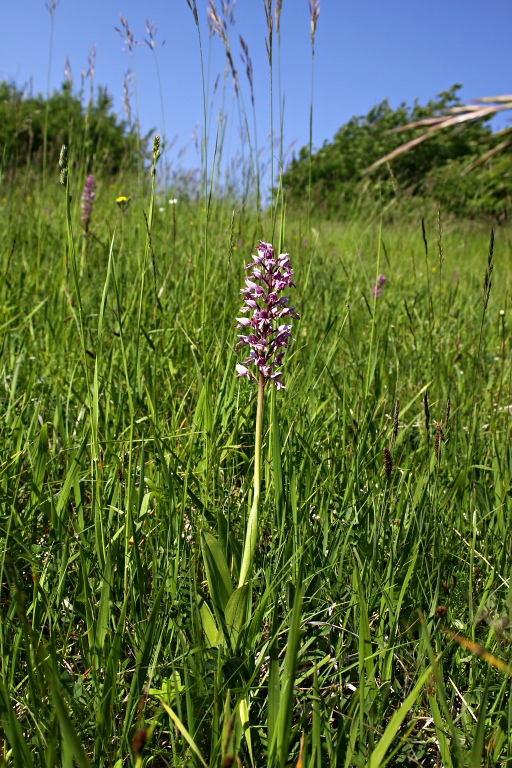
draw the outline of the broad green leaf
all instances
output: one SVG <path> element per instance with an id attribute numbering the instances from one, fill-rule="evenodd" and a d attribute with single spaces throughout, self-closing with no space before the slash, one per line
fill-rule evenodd
<path id="1" fill-rule="evenodd" d="M 230 574 L 222 548 L 218 540 L 211 534 L 203 531 L 201 534 L 201 545 L 208 586 L 214 609 L 219 625 L 224 621 L 224 613 L 228 602 L 233 590 Z"/>
<path id="2" fill-rule="evenodd" d="M 198 595 L 197 599 L 202 626 L 210 647 L 215 647 L 217 644 L 218 629 L 214 618 L 208 605 L 202 596 Z"/>
<path id="3" fill-rule="evenodd" d="M 95 640 L 95 646 L 97 654 L 101 656 L 103 649 L 106 635 L 109 627 L 110 611 L 110 600 L 111 586 L 113 575 L 113 569 L 111 559 L 110 548 L 107 554 L 104 571 L 102 575 L 101 588 L 99 607 L 96 625 Z"/>
<path id="4" fill-rule="evenodd" d="M 86 450 L 88 443 L 88 434 L 86 434 L 83 440 L 77 455 L 74 458 L 71 466 L 68 470 L 65 480 L 56 502 L 56 512 L 58 517 L 61 518 L 77 475 L 81 466 L 82 458 Z"/>
<path id="5" fill-rule="evenodd" d="M 234 652 L 237 645 L 239 634 L 245 622 L 247 614 L 247 607 L 249 595 L 249 585 L 247 584 L 234 590 L 226 606 L 225 613 L 225 625 L 230 646 Z M 217 646 L 222 640 L 222 633 L 220 630 L 217 639 Z"/>

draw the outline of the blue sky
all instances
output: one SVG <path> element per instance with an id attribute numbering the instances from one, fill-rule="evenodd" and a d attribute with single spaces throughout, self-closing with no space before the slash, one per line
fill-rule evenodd
<path id="1" fill-rule="evenodd" d="M 463 99 L 512 92 L 510 35 L 512 28 L 512 0 L 359 0 L 321 0 L 315 47 L 313 141 L 317 148 L 353 115 L 366 114 L 371 107 L 388 97 L 392 106 L 418 98 L 422 103 L 457 82 L 463 84 Z M 156 24 L 157 53 L 162 89 L 167 140 L 176 140 L 168 154 L 186 165 L 200 165 L 192 136 L 196 123 L 201 131 L 203 112 L 198 38 L 193 18 L 185 0 L 61 0 L 55 11 L 50 85 L 53 89 L 63 82 L 65 60 L 69 58 L 75 88 L 80 88 L 81 70 L 87 70 L 90 51 L 96 44 L 95 85 L 106 85 L 114 98 L 115 110 L 122 114 L 123 78 L 131 66 L 136 74 L 131 82 L 133 114 L 138 110 L 142 129 L 162 131 L 162 111 L 154 57 L 148 46 L 136 46 L 132 62 L 115 27 L 120 27 L 119 14 L 123 13 L 138 42 L 146 38 L 145 19 Z M 34 91 L 46 93 L 50 46 L 50 17 L 44 0 L 0 0 L 0 78 L 32 85 Z M 284 145 L 298 148 L 308 143 L 311 82 L 311 54 L 308 0 L 283 0 L 281 22 L 281 85 L 284 98 Z M 240 53 L 239 34 L 245 39 L 252 60 L 259 146 L 267 146 L 270 129 L 269 69 L 265 47 L 266 24 L 262 0 L 237 0 L 234 7 L 235 24 L 227 28 L 251 128 L 252 118 L 249 92 Z M 225 60 L 223 45 L 217 37 L 209 39 L 206 21 L 207 0 L 197 0 L 208 89 L 208 106 L 213 134 L 218 112 L 222 105 L 227 116 L 225 148 L 226 157 L 239 150 L 239 120 L 230 77 L 227 81 L 223 105 L 220 85 L 210 108 L 214 83 L 218 74 L 222 85 Z M 275 125 L 278 129 L 278 88 L 276 44 L 274 80 Z M 505 126 L 507 117 L 498 119 L 498 127 Z M 222 0 L 215 0 L 216 9 L 221 10 Z"/>

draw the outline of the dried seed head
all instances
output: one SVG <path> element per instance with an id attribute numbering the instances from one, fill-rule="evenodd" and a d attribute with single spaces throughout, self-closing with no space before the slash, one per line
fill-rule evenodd
<path id="1" fill-rule="evenodd" d="M 130 88 L 129 84 L 132 77 L 132 73 L 129 69 L 125 74 L 123 81 L 123 93 L 122 100 L 123 108 L 127 118 L 128 123 L 131 127 L 132 117 L 130 97 Z"/>
<path id="2" fill-rule="evenodd" d="M 435 695 L 436 689 L 436 681 L 434 673 L 432 672 L 429 677 L 428 686 L 427 685 L 428 695 L 432 697 Z"/>
<path id="3" fill-rule="evenodd" d="M 272 5 L 272 0 L 263 0 L 263 3 L 267 26 L 267 31 L 268 35 L 265 39 L 265 43 L 269 64 L 272 65 L 272 44 L 273 28 Z"/>
<path id="4" fill-rule="evenodd" d="M 494 231 L 492 228 L 491 233 L 488 257 L 487 266 L 484 276 L 483 287 L 482 286 L 483 294 L 483 309 L 485 313 L 488 304 L 492 283 L 492 274 L 494 267 L 493 261 L 494 239 Z"/>
<path id="5" fill-rule="evenodd" d="M 254 98 L 253 68 L 251 59 L 249 55 L 249 50 L 247 44 L 240 34 L 239 38 L 242 51 L 241 57 L 242 61 L 245 65 L 245 69 L 250 88 L 251 100 L 253 107 L 255 103 Z"/>
<path id="6" fill-rule="evenodd" d="M 134 755 L 138 757 L 141 756 L 147 740 L 147 733 L 146 729 L 139 729 L 135 734 L 132 741 L 132 751 Z"/>
<path id="7" fill-rule="evenodd" d="M 442 426 L 440 423 L 434 420 L 434 423 L 436 428 L 436 432 L 434 442 L 434 448 L 436 457 L 439 461 L 440 443 L 445 441 L 445 437 Z"/>
<path id="8" fill-rule="evenodd" d="M 438 212 L 438 247 L 439 261 L 439 265 L 440 271 L 444 260 L 444 255 L 442 241 L 443 234 L 441 216 L 441 208 L 439 205 Z"/>
<path id="9" fill-rule="evenodd" d="M 73 86 L 73 78 L 70 60 L 68 55 L 64 65 L 64 73 L 63 71 L 65 81 L 71 90 Z"/>
<path id="10" fill-rule="evenodd" d="M 384 456 L 384 472 L 387 480 L 390 478 L 393 466 L 391 454 L 389 448 L 385 447 L 383 452 Z"/>
<path id="11" fill-rule="evenodd" d="M 280 38 L 280 20 L 282 9 L 282 0 L 276 0 L 275 13 L 275 25 L 278 37 L 279 40 Z"/>
<path id="12" fill-rule="evenodd" d="M 187 3 L 189 7 L 193 14 L 196 25 L 197 26 L 199 26 L 198 15 L 196 3 L 196 0 L 186 0 Z"/>
<path id="13" fill-rule="evenodd" d="M 310 38 L 312 47 L 314 52 L 314 43 L 315 39 L 316 29 L 318 18 L 320 11 L 320 4 L 319 0 L 310 0 L 309 6 L 310 16 Z"/>
<path id="14" fill-rule="evenodd" d="M 228 27 L 226 19 L 220 17 L 215 7 L 214 0 L 209 0 L 207 11 L 207 15 L 209 32 L 210 37 L 216 34 L 223 42 L 225 49 L 226 57 L 232 74 L 235 91 L 238 94 L 238 73 L 235 65 L 230 47 L 228 32 Z M 229 14 L 233 12 L 223 3 L 223 12 L 228 15 L 228 20 L 231 22 Z"/>
<path id="15" fill-rule="evenodd" d="M 221 20 L 218 14 L 214 4 L 213 0 L 209 0 L 207 11 L 207 18 L 210 38 L 216 33 L 224 42 L 225 35 L 225 31 Z"/>
<path id="16" fill-rule="evenodd" d="M 457 582 L 456 576 L 452 574 L 450 586 L 444 578 L 441 583 L 443 590 L 444 591 L 446 595 L 448 595 L 455 589 Z"/>
<path id="17" fill-rule="evenodd" d="M 399 400 L 397 399 L 395 403 L 394 415 L 393 422 L 393 442 L 397 442 L 396 441 L 398 430 L 399 408 Z"/>
<path id="18" fill-rule="evenodd" d="M 50 17 L 53 17 L 55 11 L 59 4 L 60 0 L 49 0 L 49 2 L 46 2 L 46 7 L 49 13 Z"/>
<path id="19" fill-rule="evenodd" d="M 428 258 L 428 243 L 426 235 L 426 231 L 424 218 L 423 217 L 421 222 L 422 228 L 422 235 L 426 257 Z"/>
<path id="20" fill-rule="evenodd" d="M 151 22 L 147 19 L 145 20 L 146 26 L 146 32 L 149 37 L 144 39 L 144 43 L 154 52 L 157 47 L 156 36 L 157 30 L 155 22 Z M 162 46 L 165 45 L 165 39 L 162 43 Z"/>
<path id="21" fill-rule="evenodd" d="M 139 44 L 135 39 L 133 31 L 129 28 L 129 24 L 127 18 L 120 13 L 119 16 L 120 22 L 122 29 L 115 27 L 114 28 L 122 38 L 126 47 L 126 48 L 122 50 L 127 50 L 131 55 L 133 52 L 135 46 Z"/>
<path id="22" fill-rule="evenodd" d="M 439 462 L 440 439 L 440 434 L 437 430 L 435 435 L 434 442 L 434 450 L 436 458 Z"/>
<path id="23" fill-rule="evenodd" d="M 427 434 L 427 440 L 429 436 L 430 420 L 430 414 L 428 400 L 428 394 L 426 391 L 423 400 L 424 404 L 425 422 L 425 426 Z"/>
<path id="24" fill-rule="evenodd" d="M 153 138 L 152 149 L 152 153 L 153 159 L 151 167 L 151 176 L 154 177 L 156 173 L 156 165 L 161 155 L 160 145 L 161 143 L 161 139 L 160 135 L 156 134 Z"/>

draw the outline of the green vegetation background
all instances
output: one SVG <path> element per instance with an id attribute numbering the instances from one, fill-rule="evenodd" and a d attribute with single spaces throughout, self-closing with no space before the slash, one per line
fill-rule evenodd
<path id="1" fill-rule="evenodd" d="M 264 497 L 250 613 L 235 620 L 227 614 L 224 590 L 237 579 L 252 483 L 255 401 L 252 385 L 235 378 L 234 330 L 245 266 L 259 239 L 272 237 L 272 219 L 214 196 L 195 202 L 139 183 L 120 124 L 110 123 L 107 99 L 99 106 L 97 145 L 91 117 L 77 111 L 70 134 L 69 212 L 56 165 L 61 119 L 47 135 L 47 174 L 42 177 L 41 143 L 28 135 L 23 158 L 11 138 L 5 143 L 0 218 L 0 342 L 2 352 L 0 450 L 0 763 L 15 766 L 230 765 L 238 754 L 244 765 L 506 765 L 511 761 L 510 618 L 512 609 L 511 486 L 510 227 L 498 226 L 492 245 L 488 224 L 451 218 L 435 197 L 417 197 L 417 209 L 400 209 L 400 200 L 385 214 L 368 199 L 360 215 L 342 222 L 322 218 L 316 205 L 310 230 L 293 201 L 273 234 L 292 258 L 296 285 L 293 300 L 301 315 L 285 368 L 286 390 L 267 400 L 264 437 Z M 80 225 L 80 194 L 87 172 L 97 174 L 97 195 L 87 237 Z M 446 146 L 474 146 L 484 129 L 475 127 L 467 138 L 446 139 Z M 106 173 L 96 173 L 106 148 L 120 151 Z M 387 277 L 380 297 L 371 294 L 378 273 Z M 384 177 L 379 186 L 384 209 L 390 192 Z M 121 194 L 131 199 L 121 208 L 114 202 Z M 399 225 L 393 211 L 409 210 Z M 89 132 L 90 144 L 72 140 Z M 53 97 L 67 110 L 66 94 Z M 363 155 L 353 173 L 373 158 Z"/>

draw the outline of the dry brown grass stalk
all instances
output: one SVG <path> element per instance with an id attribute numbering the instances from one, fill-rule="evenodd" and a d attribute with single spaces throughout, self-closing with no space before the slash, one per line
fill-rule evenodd
<path id="1" fill-rule="evenodd" d="M 475 99 L 474 103 L 454 106 L 447 109 L 445 114 L 435 117 L 431 117 L 415 121 L 391 130 L 390 133 L 397 133 L 418 128 L 427 128 L 425 132 L 388 153 L 366 168 L 364 173 L 368 174 L 412 149 L 430 138 L 436 133 L 441 130 L 454 127 L 472 121 L 480 119 L 487 119 L 502 111 L 512 109 L 512 94 L 494 97 L 486 97 Z M 499 151 L 512 144 L 512 138 L 501 143 L 500 148 L 495 147 L 486 154 L 490 158 Z M 463 173 L 467 173 L 486 159 L 484 155 L 466 168 Z M 510 129 L 506 129 L 498 135 L 509 133 Z"/>
<path id="2" fill-rule="evenodd" d="M 393 464 L 392 460 L 391 453 L 388 447 L 384 447 L 383 456 L 384 472 L 387 480 L 389 480 L 392 472 Z"/>

